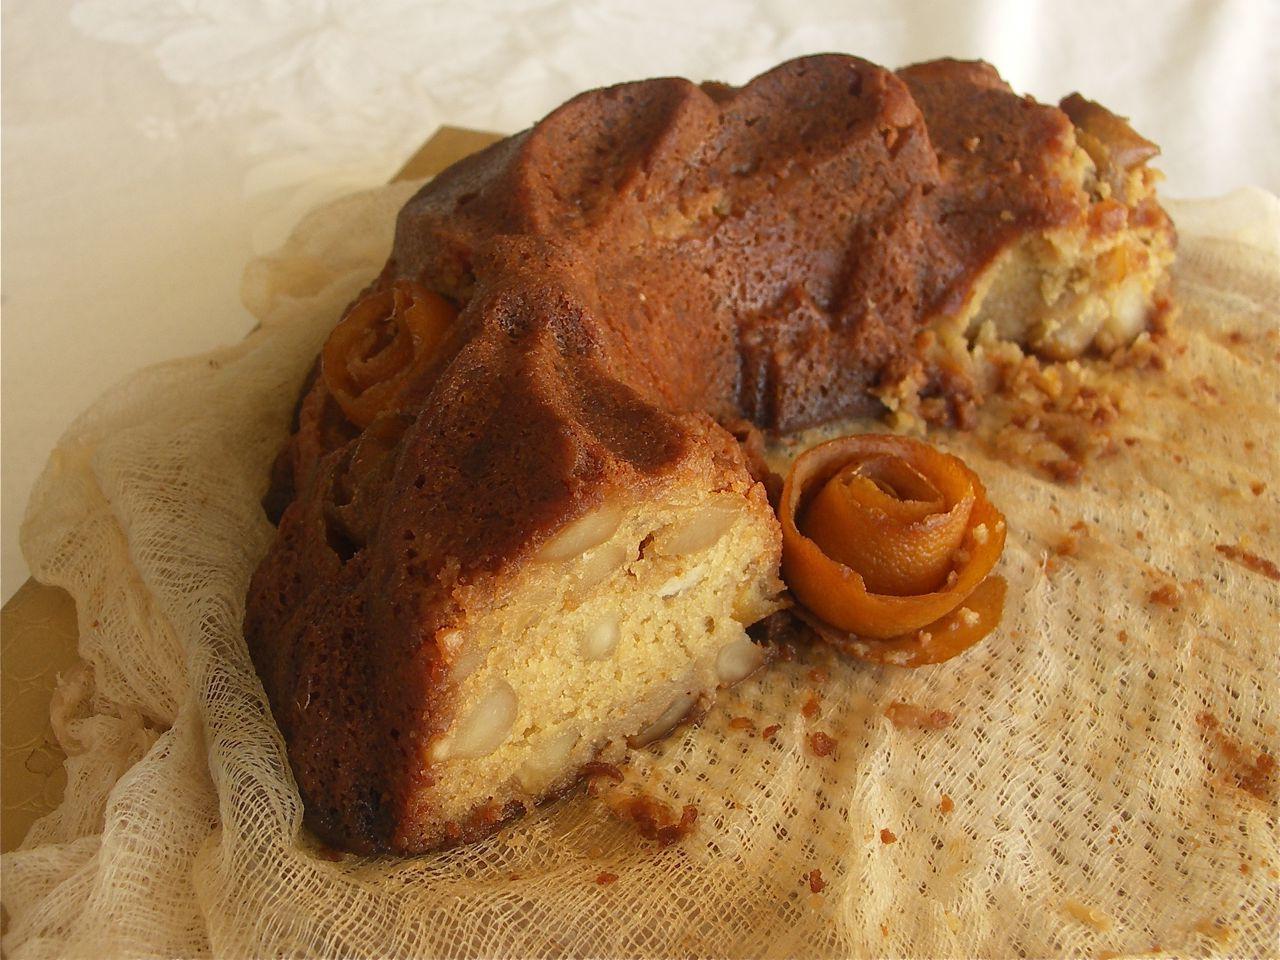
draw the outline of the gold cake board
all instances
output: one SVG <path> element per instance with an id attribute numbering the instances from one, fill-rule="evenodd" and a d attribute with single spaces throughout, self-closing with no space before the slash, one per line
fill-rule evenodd
<path id="1" fill-rule="evenodd" d="M 0 610 L 0 828 L 0 851 L 8 851 L 19 845 L 33 822 L 56 807 L 65 788 L 64 756 L 53 735 L 49 719 L 49 703 L 58 675 L 76 663 L 78 632 L 74 602 L 65 590 L 29 579 Z M 436 174 L 458 160 L 502 138 L 497 134 L 446 126 L 436 130 L 391 180 L 421 179 Z"/>

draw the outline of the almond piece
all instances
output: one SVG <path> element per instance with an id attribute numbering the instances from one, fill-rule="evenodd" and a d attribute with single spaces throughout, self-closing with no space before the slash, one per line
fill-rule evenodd
<path id="1" fill-rule="evenodd" d="M 670 704 L 658 718 L 629 740 L 630 746 L 637 747 L 646 745 L 664 737 L 673 730 L 688 713 L 698 698 L 694 692 L 685 692 L 676 696 Z"/>
<path id="2" fill-rule="evenodd" d="M 740 514 L 739 510 L 726 503 L 714 503 L 703 507 L 687 518 L 672 524 L 662 530 L 655 538 L 653 545 L 654 552 L 661 556 L 670 557 L 682 556 L 701 552 L 715 545 L 732 527 Z"/>
<path id="3" fill-rule="evenodd" d="M 577 580 L 566 595 L 566 601 L 570 607 L 575 607 L 584 602 L 629 559 L 629 551 L 621 542 L 604 544 L 591 551 L 582 562 L 577 572 Z"/>
<path id="4" fill-rule="evenodd" d="M 608 540 L 616 531 L 621 523 L 622 511 L 618 506 L 607 504 L 601 508 L 568 524 L 540 547 L 536 555 L 537 559 L 543 561 L 562 561 L 577 557 Z"/>
<path id="5" fill-rule="evenodd" d="M 486 756 L 498 748 L 508 737 L 517 714 L 518 700 L 514 691 L 505 680 L 498 679 L 465 716 L 455 724 L 447 745 L 447 757 L 462 759 L 473 759 Z"/>
<path id="6" fill-rule="evenodd" d="M 519 768 L 516 775 L 518 783 L 528 794 L 538 794 L 555 782 L 565 770 L 571 753 L 581 738 L 581 734 L 575 729 L 569 728 L 551 737 L 534 749 L 530 756 Z"/>
<path id="7" fill-rule="evenodd" d="M 580 648 L 583 658 L 589 661 L 598 661 L 607 659 L 613 654 L 621 635 L 618 618 L 611 614 L 607 614 L 583 630 L 580 642 Z"/>
<path id="8" fill-rule="evenodd" d="M 765 661 L 765 651 L 744 634 L 724 645 L 716 657 L 716 674 L 721 683 L 725 685 L 735 684 L 751 674 Z"/>

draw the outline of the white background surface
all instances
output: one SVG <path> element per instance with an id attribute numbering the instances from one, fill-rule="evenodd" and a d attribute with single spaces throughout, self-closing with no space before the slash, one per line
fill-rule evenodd
<path id="1" fill-rule="evenodd" d="M 275 244 L 304 210 L 342 192 L 383 182 L 436 126 L 446 123 L 510 132 L 529 124 L 575 92 L 600 84 L 667 73 L 740 82 L 790 56 L 828 50 L 852 52 L 891 66 L 942 55 L 989 59 L 1015 87 L 1051 102 L 1076 89 L 1131 117 L 1139 131 L 1163 145 L 1168 196 L 1209 196 L 1249 183 L 1280 192 L 1280 1 L 1194 2 L 1167 0 L 818 3 L 786 0 L 750 4 L 723 0 L 629 0 L 613 3 L 528 0 L 434 4 L 416 0 L 338 0 L 288 3 L 228 0 L 9 0 L 3 4 L 3 174 L 2 589 L 6 599 L 27 575 L 17 547 L 18 526 L 30 487 L 61 430 L 104 389 L 140 366 L 238 339 L 252 324 L 238 300 L 239 275 L 248 257 Z"/>

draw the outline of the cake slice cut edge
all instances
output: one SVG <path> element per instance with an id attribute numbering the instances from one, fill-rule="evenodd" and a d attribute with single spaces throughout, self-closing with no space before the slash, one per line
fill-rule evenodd
<path id="1" fill-rule="evenodd" d="M 447 664 L 440 711 L 450 719 L 425 745 L 424 768 L 428 774 L 408 796 L 391 845 L 402 850 L 426 849 L 465 839 L 492 819 L 514 815 L 575 785 L 588 762 L 621 762 L 628 750 L 657 740 L 714 702 L 720 690 L 745 678 L 765 662 L 768 651 L 749 637 L 746 628 L 780 608 L 780 531 L 762 486 L 746 477 L 710 476 L 688 464 L 674 475 L 641 490 L 613 489 L 602 494 L 600 504 L 557 530 L 517 572 L 494 579 L 491 595 L 478 583 L 462 623 L 444 629 L 435 637 Z"/>
<path id="2" fill-rule="evenodd" d="M 930 371 L 950 371 L 968 385 L 952 398 L 948 419 L 967 426 L 972 416 L 961 407 L 997 392 L 1001 383 L 997 359 L 1021 354 L 1051 363 L 1112 356 L 1145 334 L 1160 334 L 1167 326 L 1174 307 L 1170 269 L 1176 256 L 1177 236 L 1171 219 L 1158 202 L 1157 187 L 1164 175 L 1148 164 L 1160 150 L 1130 127 L 1126 119 L 1075 93 L 1062 100 L 1061 111 L 1071 123 L 1059 148 L 1050 152 L 1047 176 L 1060 189 L 1059 205 L 1070 213 L 1028 229 L 1012 223 L 1020 215 L 999 208 L 979 212 L 993 228 L 1011 222 L 987 260 L 959 282 L 919 339 L 924 367 L 882 385 L 877 392 L 895 428 L 918 429 L 940 418 L 927 398 Z M 1016 160 L 1009 165 L 988 163 L 982 173 L 996 180 L 1017 178 L 1023 174 Z M 965 144 L 980 144 L 982 131 L 975 131 Z M 939 147 L 940 159 L 946 165 L 946 147 Z"/>

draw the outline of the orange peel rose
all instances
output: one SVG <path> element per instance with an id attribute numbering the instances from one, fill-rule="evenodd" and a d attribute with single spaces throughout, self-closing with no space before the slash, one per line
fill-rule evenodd
<path id="1" fill-rule="evenodd" d="M 429 360 L 457 316 L 457 311 L 447 300 L 415 281 L 398 279 L 388 287 L 365 295 L 352 305 L 326 341 L 321 354 L 321 372 L 326 384 L 350 422 L 363 429 L 389 408 L 412 371 Z"/>
<path id="2" fill-rule="evenodd" d="M 868 434 L 837 439 L 810 449 L 795 461 L 785 481 L 779 507 L 783 536 L 783 579 L 804 609 L 799 613 L 824 638 L 858 657 L 879 662 L 913 666 L 943 661 L 977 642 L 999 623 L 1006 586 L 1001 578 L 989 576 L 1003 549 L 1006 534 L 1005 519 L 989 501 L 981 481 L 961 460 L 911 438 Z"/>

